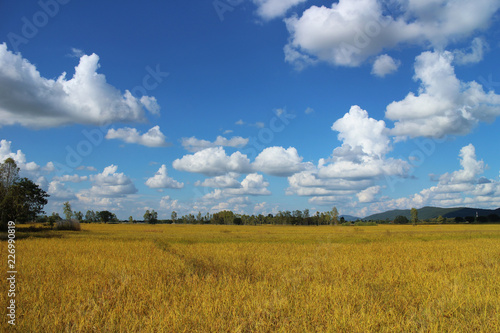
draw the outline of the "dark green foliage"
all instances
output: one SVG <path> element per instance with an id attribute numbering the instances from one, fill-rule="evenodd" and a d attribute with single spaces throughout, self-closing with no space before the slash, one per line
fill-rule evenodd
<path id="1" fill-rule="evenodd" d="M 488 221 L 491 222 L 496 223 L 500 222 L 500 216 L 496 214 L 490 214 L 488 217 Z"/>
<path id="2" fill-rule="evenodd" d="M 152 210 L 151 212 L 148 210 L 147 209 L 144 215 L 144 220 L 146 223 L 155 224 L 158 222 L 158 215 L 156 211 Z"/>
<path id="3" fill-rule="evenodd" d="M 471 223 L 475 223 L 475 217 L 473 216 L 466 216 L 465 219 L 466 222 Z"/>
<path id="4" fill-rule="evenodd" d="M 407 217 L 405 216 L 400 215 L 395 218 L 393 223 L 396 224 L 405 224 L 409 223 L 409 221 Z"/>
<path id="5" fill-rule="evenodd" d="M 105 211 L 101 211 L 96 213 L 97 219 L 102 222 L 104 222 L 104 223 L 117 221 L 116 215 L 106 210 Z"/>

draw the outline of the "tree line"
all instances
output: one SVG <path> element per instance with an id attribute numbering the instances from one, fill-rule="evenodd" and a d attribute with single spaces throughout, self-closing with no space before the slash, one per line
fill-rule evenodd
<path id="1" fill-rule="evenodd" d="M 345 222 L 344 218 L 339 216 L 337 208 L 333 207 L 331 211 L 323 212 L 317 212 L 311 216 L 309 209 L 290 211 L 281 211 L 276 214 L 260 214 L 254 215 L 240 214 L 236 214 L 232 211 L 226 210 L 211 214 L 209 213 L 188 214 L 178 217 L 177 212 L 173 211 L 170 219 L 159 220 L 157 214 L 154 210 L 145 212 L 143 222 L 152 224 L 157 223 L 173 223 L 196 224 L 211 224 L 234 225 L 256 225 L 265 224 L 288 225 L 337 225 Z M 128 221 L 133 221 L 131 216 Z"/>

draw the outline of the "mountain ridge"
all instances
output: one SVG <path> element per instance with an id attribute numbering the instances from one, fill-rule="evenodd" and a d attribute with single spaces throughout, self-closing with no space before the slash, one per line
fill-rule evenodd
<path id="1" fill-rule="evenodd" d="M 451 218 L 460 217 L 464 218 L 468 216 L 477 216 L 487 216 L 492 214 L 496 214 L 500 216 L 500 208 L 494 209 L 485 209 L 465 207 L 442 208 L 440 207 L 425 206 L 417 210 L 419 219 L 423 220 L 428 219 L 437 218 L 438 216 L 442 216 L 446 218 Z M 406 209 L 404 210 L 391 210 L 384 212 L 370 215 L 363 218 L 363 220 L 384 220 L 388 219 L 391 220 L 400 215 L 409 218 L 411 217 L 411 209 Z"/>

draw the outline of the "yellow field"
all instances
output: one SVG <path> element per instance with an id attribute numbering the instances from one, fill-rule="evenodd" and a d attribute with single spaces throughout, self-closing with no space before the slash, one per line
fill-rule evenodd
<path id="1" fill-rule="evenodd" d="M 17 241 L 17 331 L 22 332 L 352 332 L 500 332 L 500 225 L 379 226 L 363 227 L 206 226 L 202 225 L 98 225 L 83 225 L 81 232 L 53 231 L 42 235 L 59 237 L 31 237 Z M 1 274 L 2 316 L 1 331 L 7 331 L 6 307 L 7 289 L 5 268 Z M 7 242 L 1 241 L 0 245 L 6 268 Z"/>

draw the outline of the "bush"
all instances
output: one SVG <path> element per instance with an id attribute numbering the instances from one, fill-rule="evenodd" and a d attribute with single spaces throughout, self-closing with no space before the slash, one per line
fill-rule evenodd
<path id="1" fill-rule="evenodd" d="M 56 226 L 55 229 L 58 230 L 66 230 L 81 231 L 81 228 L 80 223 L 78 220 L 74 219 L 69 219 L 71 220 L 60 220 L 56 222 Z"/>

